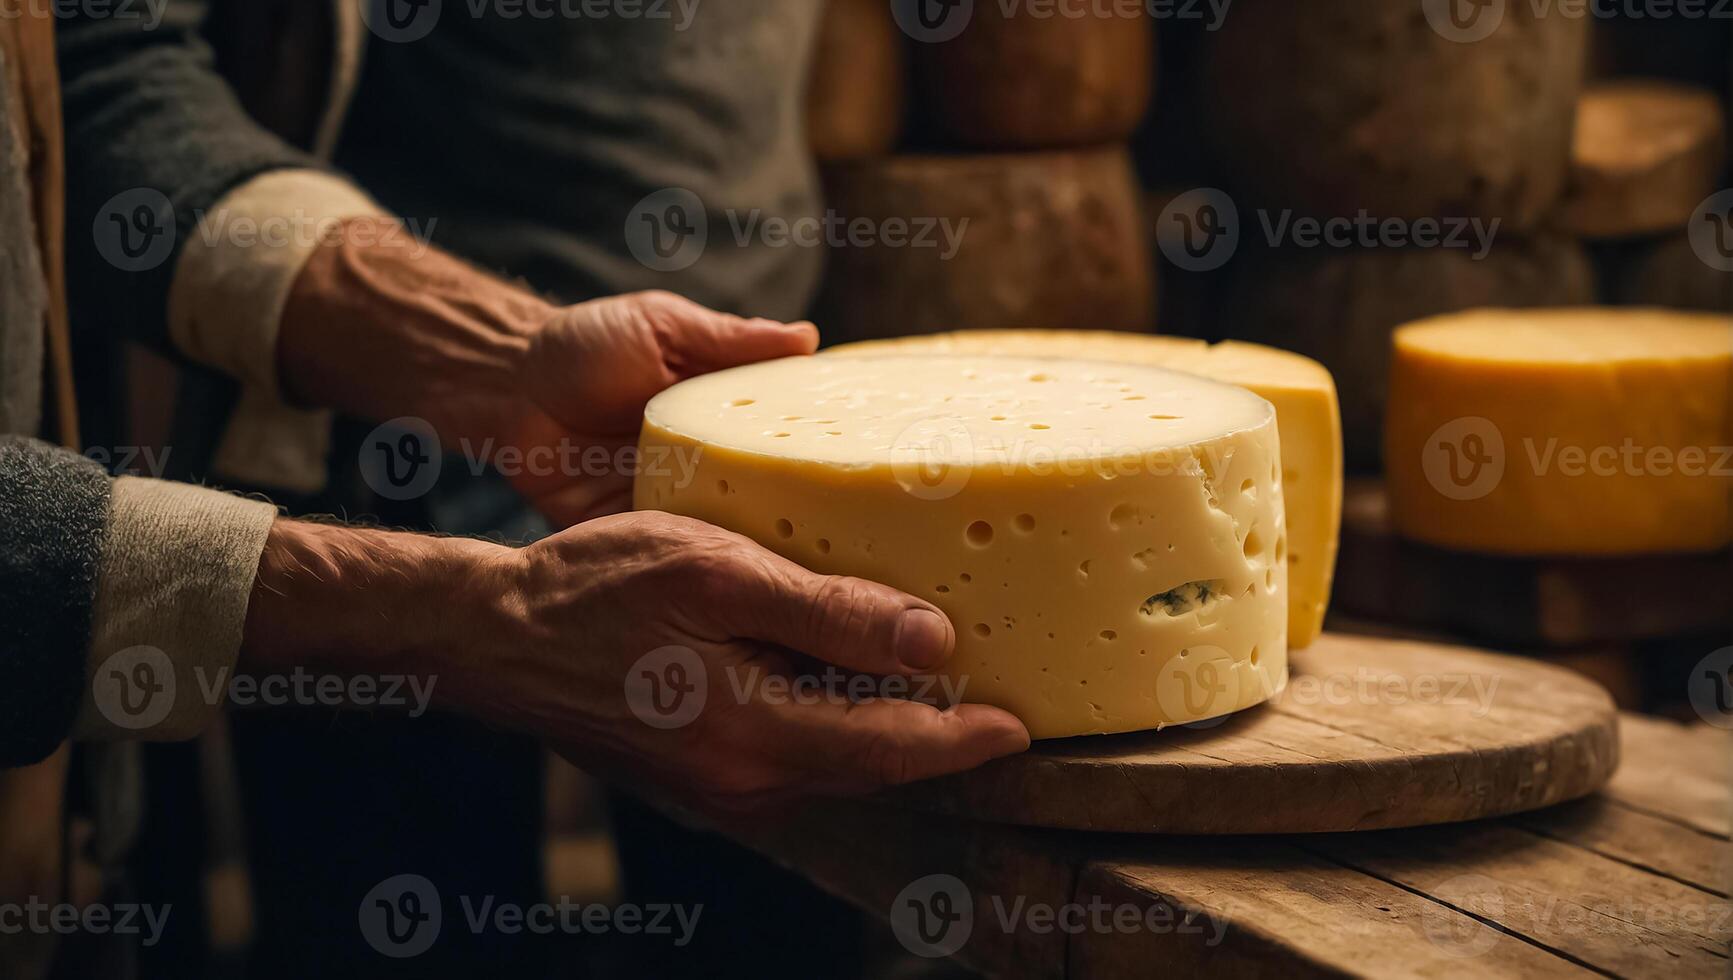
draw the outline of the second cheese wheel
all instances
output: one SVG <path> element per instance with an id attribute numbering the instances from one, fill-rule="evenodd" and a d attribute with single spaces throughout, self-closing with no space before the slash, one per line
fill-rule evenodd
<path id="1" fill-rule="evenodd" d="M 1190 375 L 1133 365 L 993 357 L 891 356 L 787 359 L 719 372 L 679 384 L 649 402 L 642 438 L 645 459 L 679 458 L 691 466 L 646 467 L 635 488 L 635 506 L 690 516 L 733 530 L 813 570 L 873 579 L 927 599 L 945 611 L 957 629 L 957 651 L 944 669 L 963 700 L 998 705 L 1021 717 L 1035 738 L 1132 731 L 1213 718 L 1266 700 L 1286 684 L 1287 540 L 1275 416 L 1269 404 L 1249 392 Z"/>
<path id="2" fill-rule="evenodd" d="M 1048 324 L 1088 325 L 1113 329 L 1147 329 L 1154 320 L 1154 284 L 1139 190 L 1125 149 L 1105 147 L 1073 152 L 891 157 L 826 167 L 823 176 L 832 207 L 852 236 L 857 225 L 867 238 L 833 247 L 815 316 L 829 338 L 861 341 L 896 334 Z M 897 245 L 884 240 L 894 228 L 900 233 Z"/>
<path id="3" fill-rule="evenodd" d="M 1341 517 L 1343 486 L 1342 435 L 1335 382 L 1323 366 L 1303 356 L 1275 348 L 1236 342 L 1209 344 L 1199 339 L 1096 331 L 1006 330 L 961 332 L 854 344 L 830 349 L 824 356 L 928 352 L 1071 358 L 1151 365 L 1191 373 L 1246 388 L 1271 402 L 1277 412 L 1284 472 L 1284 495 L 1290 540 L 1288 559 L 1290 583 L 1289 648 L 1306 648 L 1321 633 L 1333 581 Z"/>
<path id="4" fill-rule="evenodd" d="M 1733 491 L 1728 380 L 1733 371 L 1733 318 L 1657 311 L 1587 309 L 1483 310 L 1412 323 L 1395 333 L 1386 452 L 1387 473 L 1394 524 L 1407 537 L 1447 548 L 1517 555 L 1598 555 L 1719 549 L 1729 544 L 1729 494 Z"/>
<path id="5" fill-rule="evenodd" d="M 1122 141 L 1134 134 L 1149 105 L 1153 70 L 1154 38 L 1143 13 L 1080 9 L 1063 15 L 1043 17 L 988 1 L 976 4 L 965 28 L 952 40 L 917 45 L 918 96 L 934 126 L 933 139 L 943 146 L 998 150 L 1047 149 Z"/>

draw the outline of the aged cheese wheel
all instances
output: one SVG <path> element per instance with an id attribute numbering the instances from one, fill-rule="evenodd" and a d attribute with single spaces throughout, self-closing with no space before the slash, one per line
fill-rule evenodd
<path id="1" fill-rule="evenodd" d="M 830 340 L 845 341 L 961 329 L 1041 325 L 1143 330 L 1153 321 L 1154 289 L 1140 195 L 1123 148 L 1113 147 L 1071 152 L 955 156 L 904 156 L 832 166 L 824 176 L 830 204 L 850 237 L 858 226 L 867 237 L 835 242 L 815 317 Z M 891 231 L 900 232 L 900 246 L 889 244 Z"/>
<path id="2" fill-rule="evenodd" d="M 1218 30 L 1205 34 L 1198 92 L 1206 141 L 1234 188 L 1243 189 L 1263 205 L 1322 216 L 1352 216 L 1363 210 L 1378 218 L 1468 215 L 1501 219 L 1507 230 L 1531 229 L 1549 214 L 1564 186 L 1574 114 L 1586 58 L 1589 18 L 1519 2 L 1473 7 L 1469 30 L 1497 26 L 1483 37 L 1454 33 L 1451 24 L 1428 19 L 1454 4 L 1353 0 L 1307 3 L 1290 0 L 1238 0 Z"/>
<path id="3" fill-rule="evenodd" d="M 1282 346 L 1318 360 L 1334 375 L 1340 393 L 1347 465 L 1357 471 L 1376 471 L 1380 459 L 1391 333 L 1401 324 L 1424 317 L 1483 306 L 1531 307 L 1588 304 L 1595 301 L 1595 275 L 1586 251 L 1574 240 L 1553 237 L 1516 241 L 1496 241 L 1482 258 L 1475 248 L 1381 249 L 1247 249 L 1235 270 L 1235 287 L 1225 291 L 1222 319 L 1229 336 Z"/>
<path id="4" fill-rule="evenodd" d="M 1307 647 L 1320 634 L 1331 593 L 1342 510 L 1343 474 L 1340 424 L 1335 383 L 1328 372 L 1315 361 L 1284 350 L 1233 341 L 1212 345 L 1196 339 L 1089 331 L 1008 330 L 962 332 L 846 345 L 826 351 L 823 356 L 869 355 L 923 352 L 1035 357 L 1061 357 L 1156 366 L 1191 373 L 1246 388 L 1273 404 L 1278 417 L 1289 544 L 1287 555 L 1290 593 L 1288 642 L 1291 650 Z"/>
<path id="5" fill-rule="evenodd" d="M 1046 149 L 1122 141 L 1134 134 L 1150 103 L 1155 42 L 1148 20 L 1138 5 L 1116 9 L 1078 4 L 1047 16 L 1037 16 L 1033 5 L 976 4 L 965 28 L 952 39 L 917 46 L 918 99 L 933 129 L 930 137 L 940 146 L 993 150 Z"/>
<path id="6" fill-rule="evenodd" d="M 808 84 L 807 107 L 808 141 L 816 158 L 822 161 L 855 159 L 889 154 L 899 143 L 904 128 L 908 70 L 904 35 L 898 30 L 885 0 L 824 0 L 826 7 L 817 38 Z"/>
<path id="7" fill-rule="evenodd" d="M 1582 308 L 1537 311 L 1483 310 L 1426 320 L 1400 328 L 1394 339 L 1386 461 L 1393 520 L 1399 532 L 1415 540 L 1453 549 L 1506 554 L 1595 555 L 1714 550 L 1729 544 L 1729 499 L 1733 489 L 1728 388 L 1733 369 L 1733 317 L 1640 310 Z"/>
<path id="8" fill-rule="evenodd" d="M 680 453 L 697 464 L 687 479 L 672 467 L 648 468 L 635 485 L 636 506 L 683 514 L 734 530 L 816 571 L 875 579 L 934 602 L 957 626 L 957 651 L 944 670 L 963 700 L 1000 705 L 1020 717 L 1036 738 L 1141 730 L 1214 717 L 1263 701 L 1281 689 L 1286 680 L 1287 580 L 1280 458 L 1274 409 L 1248 391 L 1190 375 L 1137 365 L 1022 358 L 889 355 L 788 359 L 724 371 L 685 382 L 654 398 L 647 408 L 642 440 L 646 454 Z"/>
<path id="9" fill-rule="evenodd" d="M 1721 104 L 1712 92 L 1673 83 L 1648 80 L 1626 80 L 1592 85 L 1579 100 L 1569 183 L 1563 206 L 1563 224 L 1573 232 L 1591 238 L 1616 238 L 1680 230 L 1707 196 L 1715 190 L 1723 155 L 1724 129 Z"/>

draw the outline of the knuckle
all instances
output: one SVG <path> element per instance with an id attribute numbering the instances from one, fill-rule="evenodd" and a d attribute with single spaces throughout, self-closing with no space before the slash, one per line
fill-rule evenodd
<path id="1" fill-rule="evenodd" d="M 862 775 L 876 788 L 901 785 L 910 782 L 913 777 L 912 761 L 899 738 L 889 732 L 877 732 L 868 738 L 860 748 L 859 765 Z"/>
<path id="2" fill-rule="evenodd" d="M 825 577 L 809 598 L 806 635 L 811 636 L 816 643 L 827 649 L 852 645 L 867 635 L 872 627 L 873 596 L 866 584 L 857 579 L 833 575 Z"/>

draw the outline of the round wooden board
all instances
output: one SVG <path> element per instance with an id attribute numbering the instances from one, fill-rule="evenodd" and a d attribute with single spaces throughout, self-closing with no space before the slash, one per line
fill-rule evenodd
<path id="1" fill-rule="evenodd" d="M 1037 742 L 1029 753 L 989 764 L 975 771 L 900 789 L 888 797 L 899 804 L 990 822 L 1107 832 L 1198 834 L 1311 833 L 1393 828 L 1479 819 L 1534 809 L 1587 795 L 1608 781 L 1618 764 L 1617 711 L 1599 685 L 1570 671 L 1526 659 L 1426 643 L 1326 634 L 1308 649 L 1294 653 L 1289 686 L 1271 702 L 1216 722 L 1146 733 Z"/>

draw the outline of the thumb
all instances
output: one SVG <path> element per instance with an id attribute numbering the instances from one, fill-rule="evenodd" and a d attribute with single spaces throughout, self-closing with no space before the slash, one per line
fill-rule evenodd
<path id="1" fill-rule="evenodd" d="M 762 318 L 745 318 L 719 312 L 676 296 L 663 294 L 645 297 L 646 314 L 651 321 L 666 364 L 681 379 L 731 367 L 785 357 L 809 355 L 818 349 L 819 337 L 815 325 L 805 321 L 788 323 Z"/>

